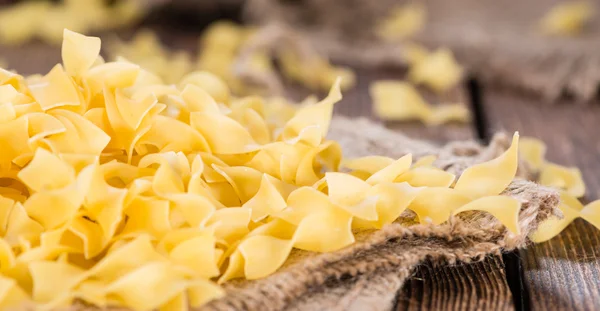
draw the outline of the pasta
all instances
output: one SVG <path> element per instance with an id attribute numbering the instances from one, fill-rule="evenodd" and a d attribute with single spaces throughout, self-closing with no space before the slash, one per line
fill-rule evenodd
<path id="1" fill-rule="evenodd" d="M 422 4 L 410 3 L 409 4 L 393 9 L 388 18 L 387 18 L 377 25 L 375 31 L 378 36 L 382 39 L 390 41 L 410 37 L 420 30 L 424 25 L 426 18 L 426 9 Z"/>
<path id="2" fill-rule="evenodd" d="M 381 80 L 373 83 L 370 87 L 370 91 L 373 102 L 373 107 L 375 115 L 384 120 L 418 120 L 430 126 L 433 126 L 452 121 L 463 122 L 468 122 L 470 119 L 470 113 L 467 107 L 461 104 L 454 104 L 430 105 L 422 98 L 414 87 L 407 83 L 401 81 Z"/>
<path id="3" fill-rule="evenodd" d="M 590 1 L 573 1 L 561 3 L 550 9 L 542 19 L 539 26 L 543 32 L 549 35 L 566 36 L 572 36 L 580 34 L 586 25 L 594 15 L 594 7 Z"/>
<path id="4" fill-rule="evenodd" d="M 426 86 L 439 93 L 447 91 L 459 83 L 463 75 L 463 69 L 456 61 L 451 51 L 445 48 L 441 48 L 433 52 L 428 53 L 412 64 L 408 73 L 408 77 L 413 83 L 426 85 Z"/>
<path id="5" fill-rule="evenodd" d="M 460 178 L 432 166 L 433 157 L 425 157 L 414 163 L 411 154 L 395 159 L 377 156 L 344 160 L 339 143 L 325 139 L 335 103 L 341 99 L 341 81 L 337 79 L 327 96 L 319 101 L 310 98 L 294 109 L 281 102 L 270 105 L 258 97 L 238 98 L 232 95 L 224 82 L 210 73 L 193 73 L 175 86 L 170 86 L 137 65 L 124 60 L 105 62 L 99 58 L 99 39 L 64 30 L 63 61 L 44 76 L 26 77 L 1 71 L 0 106 L 6 112 L 0 122 L 1 167 L 3 179 L 0 188 L 0 307 L 8 309 L 26 305 L 41 310 L 65 307 L 77 299 L 102 307 L 117 306 L 138 310 L 188 310 L 225 294 L 219 284 L 235 278 L 258 279 L 274 273 L 283 265 L 294 248 L 312 252 L 332 252 L 354 243 L 356 231 L 378 229 L 397 220 L 405 210 L 414 211 L 421 223 L 441 224 L 466 211 L 489 213 L 514 233 L 521 202 L 513 198 L 499 195 L 515 176 L 518 151 L 518 134 L 514 136 L 511 147 L 497 159 L 471 167 Z M 582 216 L 596 222 L 597 205 L 582 209 Z"/>
<path id="6" fill-rule="evenodd" d="M 59 44 L 62 39 L 62 31 L 65 27 L 78 32 L 88 32 L 103 29 L 109 29 L 131 24 L 139 19 L 144 13 L 144 8 L 139 1 L 131 0 L 124 0 L 118 1 L 112 6 L 107 6 L 104 0 L 67 0 L 56 4 L 45 1 L 25 1 L 4 9 L 0 13 L 0 42 L 7 44 L 21 44 L 33 38 L 40 38 L 50 43 Z"/>
<path id="7" fill-rule="evenodd" d="M 155 34 L 146 30 L 139 31 L 129 43 L 121 42 L 115 42 L 108 47 L 111 55 L 120 56 L 130 60 L 161 77 L 166 83 L 187 83 L 189 79 L 196 79 L 188 75 L 197 70 L 205 71 L 222 78 L 235 94 L 247 94 L 264 93 L 264 86 L 256 85 L 237 74 L 234 69 L 236 60 L 241 57 L 240 50 L 255 34 L 256 30 L 251 27 L 241 26 L 228 22 L 218 22 L 208 27 L 200 39 L 201 51 L 193 62 L 191 55 L 184 51 L 171 52 L 164 48 Z M 276 77 L 276 70 L 272 63 L 273 58 L 278 59 L 283 75 L 291 80 L 299 83 L 314 90 L 325 90 L 334 83 L 338 76 L 343 78 L 341 84 L 342 89 L 351 88 L 355 83 L 355 75 L 349 68 L 333 66 L 328 60 L 317 55 L 311 55 L 310 59 L 300 59 L 299 51 L 289 48 L 287 49 L 277 49 L 272 56 L 264 49 L 252 53 L 249 57 L 250 69 L 256 74 Z"/>
<path id="8" fill-rule="evenodd" d="M 599 200 L 590 203 L 584 207 L 577 198 L 583 197 L 585 193 L 585 184 L 578 168 L 570 167 L 565 167 L 554 163 L 546 162 L 545 157 L 546 147 L 543 141 L 530 137 L 524 137 L 522 141 L 521 150 L 521 155 L 526 161 L 530 165 L 535 169 L 539 170 L 539 183 L 543 185 L 559 189 L 561 202 L 559 208 L 563 214 L 564 218 L 551 218 L 540 224 L 537 230 L 530 235 L 530 239 L 535 242 L 544 242 L 556 236 L 573 221 L 578 218 L 582 218 L 598 228 L 600 228 L 600 222 L 598 222 L 597 210 L 600 203 Z"/>

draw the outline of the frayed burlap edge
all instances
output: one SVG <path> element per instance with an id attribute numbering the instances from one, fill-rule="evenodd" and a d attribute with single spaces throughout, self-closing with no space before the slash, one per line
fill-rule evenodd
<path id="1" fill-rule="evenodd" d="M 386 310 L 390 308 L 395 294 L 417 265 L 428 259 L 435 264 L 478 261 L 490 254 L 495 254 L 526 246 L 528 233 L 535 229 L 539 223 L 552 215 L 563 216 L 557 208 L 559 197 L 555 191 L 522 179 L 517 179 L 502 193 L 519 199 L 522 203 L 519 219 L 520 235 L 509 233 L 492 215 L 478 212 L 465 213 L 458 217 L 452 217 L 448 222 L 438 226 L 413 224 L 411 211 L 407 211 L 396 222 L 386 226 L 382 230 L 356 233 L 356 244 L 335 252 L 319 254 L 295 250 L 281 270 L 266 278 L 253 281 L 234 280 L 225 285 L 226 295 L 203 306 L 200 310 L 365 310 Z M 398 157 L 410 152 L 417 158 L 431 154 L 439 156 L 435 165 L 459 175 L 469 165 L 493 159 L 509 147 L 510 141 L 505 134 L 496 135 L 488 147 L 484 147 L 474 142 L 453 142 L 441 147 L 422 141 L 410 139 L 399 133 L 391 131 L 366 119 L 350 119 L 336 116 L 332 122 L 329 138 L 339 141 L 347 157 L 357 157 L 369 154 L 376 154 Z M 73 311 L 99 310 L 99 308 L 79 304 L 69 309 Z M 531 176 L 531 171 L 523 166 L 518 173 L 520 177 Z M 103 310 L 127 310 L 122 308 L 108 308 Z"/>

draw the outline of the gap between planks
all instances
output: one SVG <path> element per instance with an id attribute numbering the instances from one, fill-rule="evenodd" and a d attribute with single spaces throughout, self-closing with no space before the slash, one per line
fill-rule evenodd
<path id="1" fill-rule="evenodd" d="M 535 136 L 545 141 L 548 147 L 547 158 L 551 161 L 564 165 L 580 167 L 587 188 L 587 192 L 584 203 L 600 198 L 600 136 L 597 128 L 600 123 L 600 106 L 598 102 L 587 106 L 570 103 L 559 103 L 555 105 L 545 105 L 525 97 L 494 90 L 486 93 L 485 108 L 492 130 L 520 131 L 521 136 Z M 600 282 L 600 231 L 582 220 L 576 220 L 558 236 L 549 241 L 520 250 L 516 256 L 523 268 L 523 288 L 528 295 L 524 297 L 524 306 L 536 310 L 600 310 Z"/>

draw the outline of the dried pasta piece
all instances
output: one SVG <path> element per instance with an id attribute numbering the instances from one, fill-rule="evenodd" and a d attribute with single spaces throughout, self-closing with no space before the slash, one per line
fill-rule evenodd
<path id="1" fill-rule="evenodd" d="M 415 187 L 450 187 L 454 183 L 456 176 L 450 173 L 443 170 L 432 167 L 424 166 L 418 166 L 407 171 L 396 178 L 393 182 L 406 182 Z"/>
<path id="2" fill-rule="evenodd" d="M 305 250 L 317 252 L 329 252 L 337 250 L 354 243 L 354 236 L 351 231 L 352 215 L 344 210 L 330 206 L 329 208 L 313 213 L 305 217 L 299 224 L 293 239 L 294 243 L 294 247 Z"/>
<path id="3" fill-rule="evenodd" d="M 512 181 L 517 171 L 518 161 L 518 154 L 519 134 L 516 132 L 514 133 L 511 145 L 502 155 L 490 161 L 475 165 L 466 169 L 459 178 L 455 184 L 454 189 L 458 190 L 472 197 L 476 198 L 486 196 L 492 196 L 500 194 Z"/>
<path id="4" fill-rule="evenodd" d="M 71 75 L 74 76 L 80 75 L 86 72 L 95 62 L 99 55 L 100 51 L 101 42 L 100 38 L 94 37 L 88 37 L 71 31 L 67 29 L 65 29 L 63 34 L 62 57 L 66 71 Z"/>
<path id="5" fill-rule="evenodd" d="M 283 240 L 268 236 L 256 235 L 245 240 L 237 247 L 244 260 L 244 271 L 246 279 L 258 279 L 273 273 L 284 263 L 292 248 L 292 241 Z"/>
<path id="6" fill-rule="evenodd" d="M 34 98 L 40 105 L 44 111 L 63 106 L 76 106 L 81 104 L 82 97 L 71 78 L 67 74 L 61 65 L 56 65 L 38 84 L 30 85 L 29 88 Z"/>
<path id="7" fill-rule="evenodd" d="M 354 171 L 358 171 L 363 172 L 369 175 L 372 175 L 377 172 L 390 165 L 394 162 L 394 159 L 388 157 L 382 156 L 377 156 L 367 156 L 359 158 L 351 159 L 344 159 L 341 164 L 343 168 L 344 167 L 350 169 Z"/>
<path id="8" fill-rule="evenodd" d="M 580 34 L 595 14 L 595 8 L 592 2 L 583 0 L 584 1 L 571 1 L 558 4 L 549 10 L 541 20 L 539 25 L 544 34 L 562 36 L 574 36 Z"/>
<path id="9" fill-rule="evenodd" d="M 443 48 L 428 54 L 425 58 L 417 62 L 410 68 L 408 76 L 411 81 L 417 84 L 423 84 L 427 86 L 438 93 L 442 93 L 447 91 L 459 83 L 463 75 L 463 69 L 456 61 L 451 51 Z"/>
<path id="10" fill-rule="evenodd" d="M 189 84 L 197 86 L 205 90 L 217 103 L 229 104 L 231 96 L 229 88 L 222 79 L 208 72 L 198 71 L 200 72 L 194 72 L 182 78 L 180 84 L 183 88 L 184 87 Z"/>
<path id="11" fill-rule="evenodd" d="M 447 221 L 453 212 L 471 201 L 470 198 L 461 192 L 451 188 L 439 187 L 428 187 L 419 191 L 418 195 L 414 199 L 407 208 L 416 213 L 421 224 L 431 223 L 437 225 Z"/>
<path id="12" fill-rule="evenodd" d="M 325 174 L 325 179 L 327 183 L 328 191 L 328 195 L 332 203 L 349 212 L 354 216 L 365 220 L 374 221 L 378 219 L 376 208 L 377 196 L 371 193 L 371 185 L 364 181 L 356 177 L 347 174 L 330 172 Z"/>
<path id="13" fill-rule="evenodd" d="M 412 66 L 426 59 L 429 54 L 429 50 L 423 46 L 420 45 L 413 42 L 408 42 L 404 44 L 403 55 L 404 59 L 406 59 L 407 63 Z"/>
<path id="14" fill-rule="evenodd" d="M 340 88 L 341 79 L 338 79 L 331 88 L 327 97 L 317 104 L 306 106 L 296 112 L 293 118 L 287 122 L 282 134 L 282 138 L 287 142 L 293 144 L 299 141 L 304 142 L 312 146 L 317 146 L 324 138 L 328 130 L 333 110 L 333 105 L 337 102 L 342 99 Z"/>
<path id="15" fill-rule="evenodd" d="M 340 88 L 345 90 L 351 87 L 355 84 L 356 78 L 354 72 L 348 68 L 333 66 L 326 59 L 319 56 L 315 53 L 311 55 L 302 57 L 297 52 L 290 49 L 280 49 L 277 54 L 278 60 L 284 75 L 289 78 L 309 87 L 309 88 L 318 90 L 327 88 L 338 79 L 341 79 Z M 265 69 L 270 70 L 270 68 Z"/>
<path id="16" fill-rule="evenodd" d="M 4 8 L 0 13 L 0 39 L 3 43 L 10 44 L 20 44 L 31 38 L 36 32 L 44 15 L 45 15 L 50 7 L 50 3 L 44 2 L 22 2 L 15 5 L 8 9 Z"/>
<path id="17" fill-rule="evenodd" d="M 597 228 L 600 228 L 600 200 L 596 200 L 588 204 L 582 209 L 579 216 Z"/>
<path id="18" fill-rule="evenodd" d="M 476 210 L 488 212 L 496 218 L 510 231 L 515 234 L 519 234 L 520 232 L 518 221 L 519 212 L 521 207 L 521 203 L 517 199 L 506 196 L 485 196 L 487 197 L 480 198 L 468 203 L 453 211 L 453 216 L 463 212 Z"/>
<path id="19" fill-rule="evenodd" d="M 29 299 L 28 295 L 23 289 L 19 287 L 17 283 L 12 279 L 2 276 L 0 279 L 0 308 L 4 310 L 17 309 L 26 306 Z"/>
<path id="20" fill-rule="evenodd" d="M 195 272 L 197 276 L 208 279 L 218 276 L 220 273 L 217 263 L 219 258 L 217 257 L 215 245 L 217 241 L 214 236 L 203 235 L 199 236 L 193 237 L 180 243 L 169 252 L 169 258 L 176 263 L 184 266 Z"/>
<path id="21" fill-rule="evenodd" d="M 226 116 L 219 113 L 199 112 L 193 112 L 190 117 L 190 122 L 195 130 L 202 134 L 209 146 L 211 151 L 221 154 L 238 154 L 250 152 L 258 150 L 260 147 L 254 140 L 248 131 L 238 122 Z M 226 131 L 230 134 L 226 136 L 221 135 L 222 131 Z"/>
<path id="22" fill-rule="evenodd" d="M 561 201 L 558 207 L 563 214 L 563 218 L 553 217 L 539 224 L 537 229 L 528 236 L 530 240 L 536 243 L 544 242 L 554 237 L 564 230 L 571 222 L 580 216 L 580 214 L 584 207 L 577 199 L 564 192 L 560 192 L 560 197 Z"/>
<path id="23" fill-rule="evenodd" d="M 408 170 L 412 163 L 412 154 L 407 154 L 392 163 L 384 168 L 376 172 L 367 179 L 366 182 L 372 185 L 374 185 L 393 181 Z"/>
<path id="24" fill-rule="evenodd" d="M 406 38 L 412 36 L 419 31 L 423 27 L 426 20 L 426 10 L 423 4 L 417 3 L 411 3 L 392 9 L 388 17 L 378 24 L 374 32 L 381 38 L 389 41 Z"/>
<path id="25" fill-rule="evenodd" d="M 272 214 L 282 210 L 286 207 L 286 202 L 280 193 L 264 174 L 261 180 L 260 187 L 256 194 L 247 202 L 242 206 L 250 209 L 252 212 L 252 221 L 257 222 Z"/>
<path id="26" fill-rule="evenodd" d="M 385 225 L 389 224 L 396 220 L 413 201 L 422 189 L 422 188 L 415 187 L 405 182 L 396 183 L 382 183 L 374 186 L 373 192 L 377 194 L 378 198 L 376 206 L 378 217 L 377 221 L 365 221 L 358 218 L 354 218 L 352 226 L 355 229 L 380 229 Z"/>
<path id="27" fill-rule="evenodd" d="M 565 190 L 571 195 L 575 197 L 581 197 L 585 195 L 585 185 L 582 179 L 580 170 L 574 167 L 570 168 L 551 163 L 546 163 L 542 168 L 539 180 L 540 184 Z"/>
<path id="28" fill-rule="evenodd" d="M 370 93 L 373 100 L 375 114 L 382 119 L 397 120 L 409 120 L 413 119 L 422 120 L 426 119 L 431 112 L 431 108 L 411 85 L 404 82 L 396 81 L 377 81 L 370 86 Z"/>
<path id="29" fill-rule="evenodd" d="M 373 107 L 375 115 L 384 120 L 419 120 L 427 125 L 436 126 L 450 121 L 467 122 L 470 120 L 470 114 L 468 109 L 461 104 L 453 104 L 429 105 L 419 94 L 413 86 L 405 82 L 399 81 L 384 80 L 373 83 L 370 87 L 370 93 L 373 100 Z"/>
<path id="30" fill-rule="evenodd" d="M 201 306 L 211 300 L 219 298 L 225 295 L 224 290 L 212 282 L 204 280 L 198 280 L 189 285 L 187 291 L 190 307 L 196 308 Z"/>
<path id="31" fill-rule="evenodd" d="M 522 137 L 520 141 L 520 154 L 527 162 L 533 169 L 540 170 L 545 163 L 546 146 L 544 142 L 538 139 L 531 137 Z"/>
<path id="32" fill-rule="evenodd" d="M 57 304 L 62 307 L 66 302 L 55 302 L 52 300 L 67 300 L 72 297 L 65 297 L 64 294 L 74 287 L 85 278 L 85 270 L 71 264 L 51 261 L 38 261 L 30 264 L 31 275 L 33 280 L 33 299 L 40 302 Z"/>
<path id="33" fill-rule="evenodd" d="M 164 262 L 153 262 L 144 265 L 123 276 L 103 289 L 107 294 L 112 295 L 125 306 L 137 310 L 151 310 L 166 303 L 172 298 L 186 289 L 188 283 L 183 274 L 168 263 Z M 159 295 L 149 295 L 146 293 L 162 293 Z"/>
<path id="34" fill-rule="evenodd" d="M 435 107 L 425 121 L 426 125 L 435 126 L 440 125 L 448 122 L 453 121 L 464 123 L 468 123 L 471 119 L 470 115 L 470 111 L 464 104 L 458 103 L 456 104 L 450 103 L 434 106 Z"/>

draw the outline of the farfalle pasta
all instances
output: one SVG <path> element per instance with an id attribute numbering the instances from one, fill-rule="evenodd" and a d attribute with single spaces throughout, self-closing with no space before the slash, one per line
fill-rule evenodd
<path id="1" fill-rule="evenodd" d="M 278 271 L 294 248 L 311 252 L 332 252 L 353 244 L 357 231 L 380 229 L 396 220 L 408 209 L 416 214 L 414 221 L 434 226 L 473 211 L 491 214 L 511 232 L 518 233 L 517 218 L 522 202 L 500 194 L 515 177 L 518 152 L 518 134 L 514 136 L 511 147 L 497 159 L 470 167 L 459 177 L 434 167 L 432 156 L 415 161 L 410 153 L 396 159 L 378 156 L 344 160 L 339 143 L 326 139 L 334 106 L 342 97 L 338 78 L 324 100 L 309 98 L 296 107 L 281 100 L 265 100 L 259 97 L 235 98 L 224 81 L 206 72 L 192 73 L 176 85 L 165 84 L 160 78 L 124 59 L 106 63 L 98 56 L 100 40 L 64 30 L 63 64 L 58 64 L 45 76 L 24 77 L 0 70 L 0 97 L 3 117 L 0 121 L 0 144 L 3 149 L 0 165 L 3 180 L 0 192 L 0 307 L 4 309 L 30 307 L 42 310 L 65 307 L 78 300 L 101 307 L 116 306 L 137 310 L 187 310 L 188 306 L 196 307 L 225 294 L 220 284 L 236 278 L 259 279 Z M 596 205 L 581 210 L 582 217 L 597 221 Z"/>

